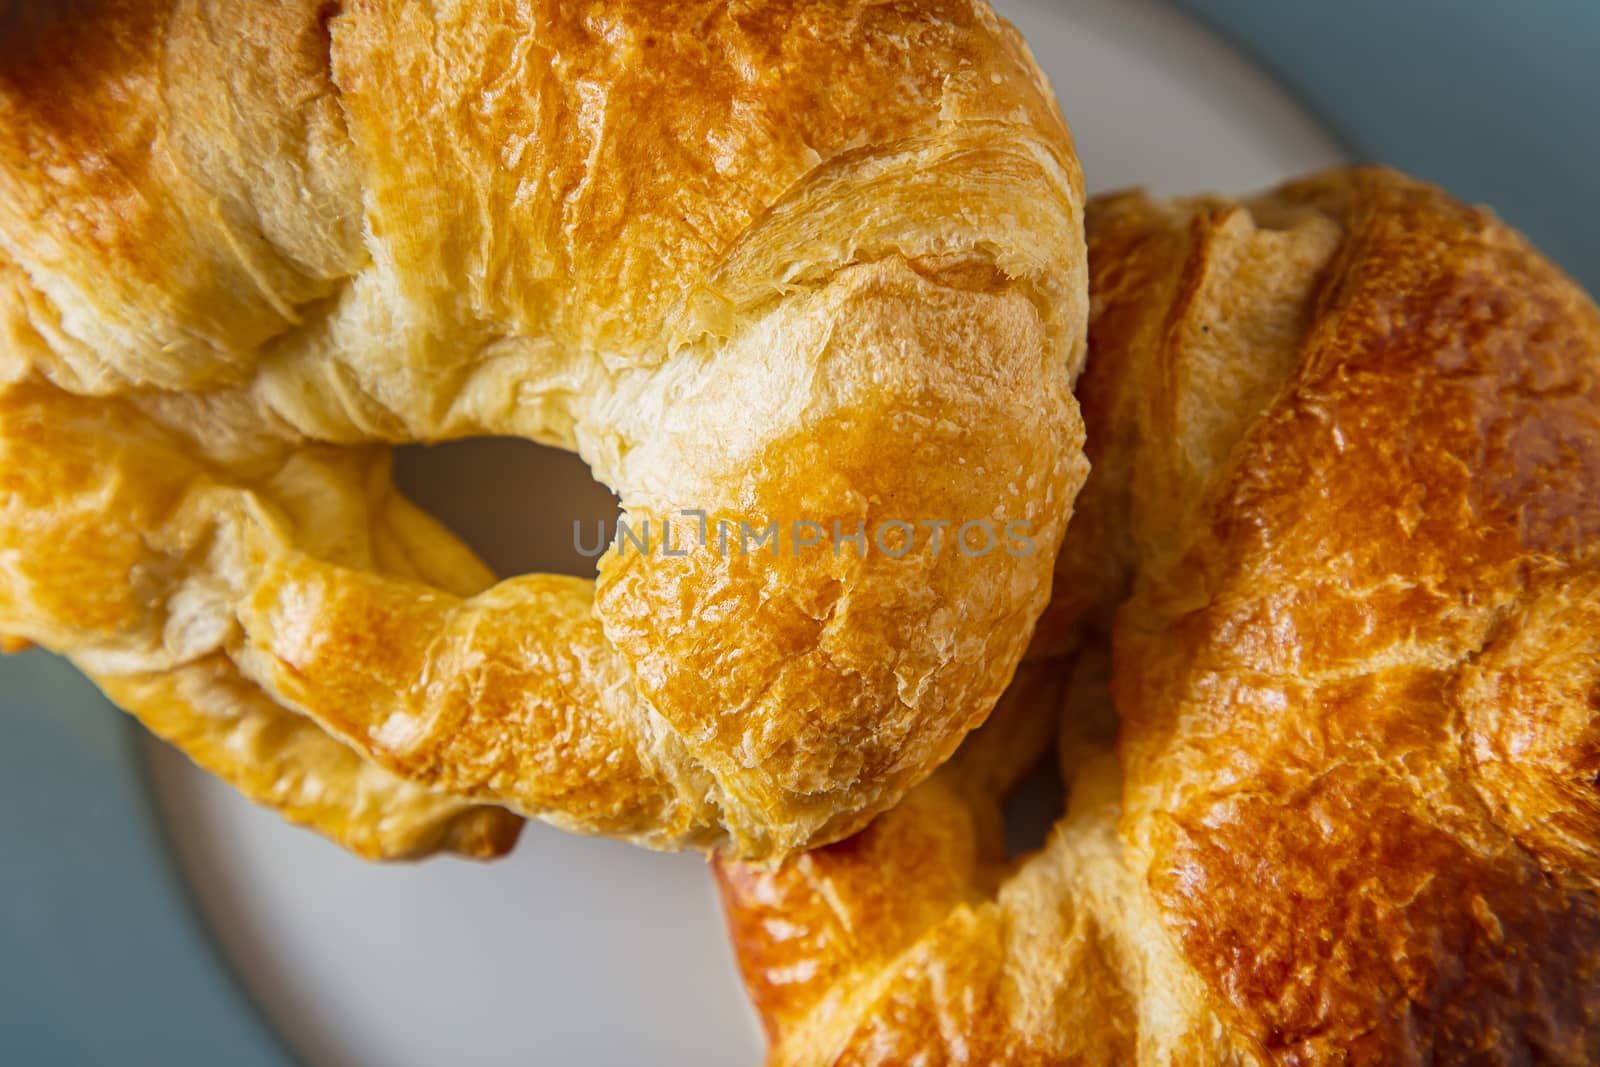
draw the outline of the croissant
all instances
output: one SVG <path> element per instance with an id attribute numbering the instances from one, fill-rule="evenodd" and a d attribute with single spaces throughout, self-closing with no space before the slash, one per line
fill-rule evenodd
<path id="1" fill-rule="evenodd" d="M 1024 651 L 1086 462 L 1072 384 L 1083 358 L 1087 294 L 1080 171 L 1065 122 L 1019 36 L 979 0 L 864 6 L 842 0 L 732 4 L 137 0 L 117 5 L 0 5 L 0 634 L 69 656 L 115 701 L 253 797 L 369 856 L 419 855 L 439 846 L 488 855 L 510 846 L 520 815 L 664 848 L 720 845 L 743 855 L 774 855 L 852 832 L 930 773 L 985 718 Z M 506 434 L 576 451 L 621 499 L 627 527 L 600 561 L 598 581 L 535 574 L 496 581 L 466 548 L 392 488 L 391 445 Z"/>
<path id="2" fill-rule="evenodd" d="M 1387 170 L 1359 169 L 1317 175 L 1248 201 L 1113 196 L 1088 206 L 1092 289 L 1089 365 L 1079 386 L 1093 466 L 1058 563 L 1051 630 L 1060 660 L 1025 665 L 1018 692 L 952 764 L 858 837 L 772 867 L 721 859 L 718 868 L 740 965 L 771 1038 L 771 1064 L 1592 1064 L 1600 1061 L 1600 753 L 1597 540 L 1600 518 L 1600 313 L 1578 288 L 1493 216 Z M 1008 865 L 998 842 L 998 801 L 1052 719 L 1059 719 L 1069 800 L 1045 847 Z"/>

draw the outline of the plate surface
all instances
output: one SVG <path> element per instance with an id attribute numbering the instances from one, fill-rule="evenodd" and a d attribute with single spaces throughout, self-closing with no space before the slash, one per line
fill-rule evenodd
<path id="1" fill-rule="evenodd" d="M 735 977 L 702 860 L 656 855 L 531 826 L 511 859 L 488 867 L 444 861 L 408 868 L 370 868 L 242 801 L 136 731 L 63 662 L 34 652 L 0 664 L 0 1062 L 36 1064 L 333 1065 L 755 1064 L 761 1045 Z M 1600 286 L 1600 224 L 1585 211 L 1588 179 L 1600 166 L 1593 101 L 1600 98 L 1600 68 L 1586 55 L 1600 40 L 1600 8 L 1583 0 L 1549 0 L 1532 8 L 1489 0 L 1452 0 L 1447 28 L 1421 17 L 1436 4 L 1283 4 L 1277 0 L 1183 0 L 1274 66 L 1329 128 L 1211 32 L 1151 0 L 1016 0 L 998 6 L 1023 29 L 1071 119 L 1092 189 L 1140 183 L 1168 193 L 1212 187 L 1240 192 L 1337 158 L 1331 127 L 1358 153 L 1391 161 L 1497 206 L 1592 287 Z M 417 495 L 465 532 L 499 527 L 502 541 L 476 543 L 509 570 L 554 563 L 573 513 L 605 506 L 570 464 L 504 445 L 470 445 L 407 457 L 406 478 Z M 177 876 L 162 845 L 163 820 L 189 881 Z M 160 807 L 158 819 L 139 752 L 147 746 Z M 248 998 L 208 943 L 209 930 L 239 974 Z"/>

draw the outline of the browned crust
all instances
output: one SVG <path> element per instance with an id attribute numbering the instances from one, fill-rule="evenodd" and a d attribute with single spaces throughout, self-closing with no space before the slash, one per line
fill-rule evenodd
<path id="1" fill-rule="evenodd" d="M 1123 788 L 1073 802 L 1050 844 L 991 892 L 961 864 L 966 892 L 918 889 L 943 883 L 871 835 L 875 870 L 825 852 L 725 887 L 739 956 L 773 1035 L 772 1063 L 1592 1063 L 1600 1061 L 1600 907 L 1596 900 L 1600 733 L 1593 637 L 1600 596 L 1594 555 L 1600 507 L 1600 313 L 1576 286 L 1491 215 L 1390 171 L 1362 168 L 1318 175 L 1248 202 L 1208 198 L 1166 204 L 1130 193 L 1091 204 L 1091 361 L 1080 388 L 1094 470 L 1065 543 L 1042 651 L 1070 649 L 1132 589 L 1111 623 Z M 944 916 L 845 967 L 819 931 L 890 887 Z M 1106 1033 L 1134 1035 L 1119 1049 L 1070 1035 L 1083 974 L 1094 976 Z M 932 786 L 877 823 L 912 842 L 935 832 Z M 950 929 L 984 929 L 987 915 L 1012 918 L 1047 947 L 1031 957 L 991 934 L 949 938 Z M 800 972 L 826 976 L 799 995 L 776 980 Z M 1087 916 L 1064 932 L 1048 924 L 1063 911 Z M 895 930 L 888 916 L 869 911 L 861 922 Z"/>
<path id="2" fill-rule="evenodd" d="M 264 0 L 129 0 L 49 15 L 8 5 L 0 71 L 0 461 L 13 494 L 0 509 L 0 552 L 21 561 L 0 586 L 0 630 L 74 657 L 97 677 L 159 680 L 215 655 L 245 684 L 419 791 L 666 848 L 719 845 L 772 856 L 851 833 L 929 774 L 992 708 L 1044 605 L 1047 570 L 1086 468 L 1071 383 L 1081 364 L 1087 307 L 1081 176 L 1064 120 L 1019 37 L 980 0 L 563 3 Z M 580 451 L 636 521 L 676 519 L 684 507 L 764 523 L 1027 521 L 1037 550 L 1026 558 L 923 552 L 903 561 L 819 550 L 809 558 L 605 558 L 599 584 L 532 575 L 492 585 L 465 548 L 396 501 L 383 460 L 386 445 L 482 434 L 512 434 Z M 233 722 L 190 712 L 189 728 Z"/>

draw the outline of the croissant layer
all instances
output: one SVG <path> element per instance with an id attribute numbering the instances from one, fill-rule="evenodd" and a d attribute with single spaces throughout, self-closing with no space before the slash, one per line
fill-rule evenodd
<path id="1" fill-rule="evenodd" d="M 0 553 L 0 633 L 71 656 L 117 700 L 251 794 L 365 852 L 408 854 L 434 839 L 444 811 L 475 821 L 494 808 L 663 848 L 712 846 L 771 856 L 852 832 L 927 776 L 988 713 L 1028 643 L 1061 533 L 1087 469 L 1072 383 L 1082 364 L 1087 300 L 1081 176 L 1065 122 L 1019 36 L 980 0 L 780 0 L 764 3 L 111 0 L 61 5 L 0 4 Z M 394 493 L 386 464 L 389 446 L 492 433 L 574 449 L 620 497 L 630 529 L 657 530 L 653 550 L 613 544 L 593 582 L 536 574 L 495 581 L 462 545 Z"/>
<path id="2" fill-rule="evenodd" d="M 995 719 L 944 771 L 858 837 L 770 868 L 721 860 L 720 871 L 739 960 L 772 1039 L 773 1064 L 1591 1064 L 1600 1061 L 1600 812 L 1594 623 L 1600 606 L 1600 309 L 1495 217 L 1387 170 L 1358 168 L 1315 175 L 1254 199 L 1158 201 L 1136 192 L 1094 201 L 1087 212 L 1093 282 L 1089 365 L 1080 384 L 1093 471 L 1064 542 L 1047 629 L 1062 660 L 1024 666 L 1066 679 L 1060 697 L 1035 685 L 1005 700 L 1038 708 Z M 1042 850 L 1008 863 L 998 844 L 998 802 L 1010 778 L 970 770 L 1006 748 L 1039 749 L 1029 716 L 1058 718 L 1067 810 Z"/>

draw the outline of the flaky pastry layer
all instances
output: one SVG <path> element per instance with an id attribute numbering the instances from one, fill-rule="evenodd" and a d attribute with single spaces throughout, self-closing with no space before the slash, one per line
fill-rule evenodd
<path id="1" fill-rule="evenodd" d="M 1320 174 L 1248 201 L 1109 196 L 1088 208 L 1093 289 L 1089 365 L 1080 385 L 1094 469 L 1065 542 L 1041 644 L 1063 655 L 1066 812 L 1043 849 L 1008 866 L 998 853 L 998 801 L 1009 775 L 972 776 L 1007 747 L 1035 751 L 1037 733 L 998 716 L 944 772 L 855 838 L 772 867 L 719 860 L 734 943 L 778 1065 L 1592 1064 L 1600 1061 L 1600 725 L 1595 631 L 1600 612 L 1600 311 L 1577 287 L 1495 217 L 1387 170 L 1359 169 Z M 1109 667 L 1072 648 L 1108 629 Z M 1114 750 L 1098 718 L 1106 690 L 1118 716 Z M 1062 706 L 1023 689 L 1013 703 Z"/>
<path id="2" fill-rule="evenodd" d="M 931 772 L 987 714 L 1027 645 L 1059 537 L 1086 469 L 1072 382 L 1081 364 L 1087 307 L 1081 178 L 1066 125 L 1019 36 L 979 0 L 645 3 L 111 1 L 0 7 L 0 632 L 70 656 L 131 710 L 251 794 L 367 853 L 415 852 L 452 819 L 478 827 L 488 806 L 659 847 L 724 846 L 753 855 L 779 854 L 853 831 Z M 703 511 L 711 521 L 876 531 L 884 522 L 1023 523 L 1034 552 L 790 553 L 606 554 L 597 582 L 534 574 L 494 583 L 464 548 L 394 495 L 386 464 L 390 444 L 509 434 L 577 451 L 617 494 L 634 529 Z"/>

